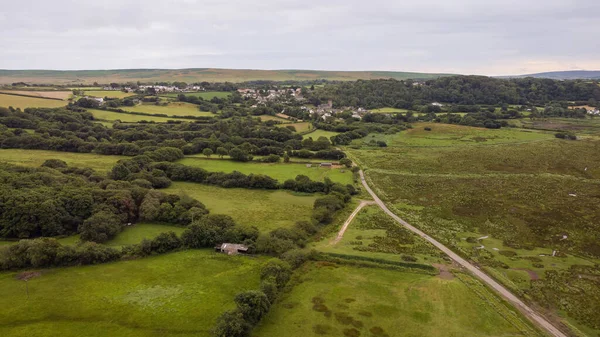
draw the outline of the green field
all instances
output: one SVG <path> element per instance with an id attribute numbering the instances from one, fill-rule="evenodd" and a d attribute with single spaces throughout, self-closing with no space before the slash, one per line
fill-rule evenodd
<path id="1" fill-rule="evenodd" d="M 169 231 L 175 232 L 178 236 L 186 229 L 183 227 L 179 227 L 171 225 L 158 224 L 154 223 L 137 223 L 132 226 L 125 227 L 122 232 L 118 234 L 115 238 L 107 242 L 106 245 L 118 247 L 140 243 L 144 239 L 148 239 L 150 240 L 162 233 L 171 232 Z"/>
<path id="2" fill-rule="evenodd" d="M 213 186 L 182 182 L 175 182 L 168 188 L 161 191 L 174 194 L 184 193 L 206 205 L 210 212 L 214 214 L 223 214 L 230 215 L 239 224 L 255 226 L 262 231 L 269 231 L 281 227 L 291 227 L 298 221 L 309 221 L 312 213 L 313 204 L 317 196 L 313 195 L 296 195 L 286 191 L 280 190 L 275 191 L 242 189 L 229 189 Z"/>
<path id="3" fill-rule="evenodd" d="M 205 91 L 207 92 L 195 92 L 175 93 L 161 94 L 161 96 L 176 98 L 178 95 L 183 94 L 187 96 L 194 96 L 203 98 L 205 100 L 210 100 L 215 97 L 222 98 L 226 98 L 230 96 L 232 92 Z"/>
<path id="4" fill-rule="evenodd" d="M 89 91 L 85 91 L 85 95 L 90 96 L 103 98 L 105 97 L 114 98 L 118 98 L 120 99 L 135 95 L 135 93 L 128 93 L 116 90 L 91 90 Z"/>
<path id="5" fill-rule="evenodd" d="M 67 105 L 67 102 L 53 99 L 48 99 L 31 97 L 12 95 L 0 94 L 0 107 L 7 107 L 11 106 L 14 108 L 20 108 L 22 109 L 30 107 L 40 107 L 49 108 L 62 107 Z"/>
<path id="6" fill-rule="evenodd" d="M 199 110 L 197 105 L 192 104 L 183 102 L 171 102 L 165 106 L 160 105 L 148 104 L 137 105 L 132 107 L 123 107 L 123 110 L 127 111 L 136 112 L 140 112 L 152 114 L 164 114 L 168 116 L 214 116 L 214 114 L 210 112 L 204 112 Z"/>
<path id="7" fill-rule="evenodd" d="M 397 108 L 385 107 L 387 108 L 381 108 L 369 110 L 370 112 L 375 113 L 405 113 L 409 111 L 410 110 L 405 109 L 401 109 Z"/>
<path id="8" fill-rule="evenodd" d="M 285 123 L 289 123 L 291 122 L 287 119 L 275 116 L 267 115 L 259 115 L 261 116 L 257 116 L 261 119 L 262 122 L 270 121 L 272 120 L 278 122 Z"/>
<path id="9" fill-rule="evenodd" d="M 0 335 L 6 337 L 29 336 L 128 336 L 210 336 L 209 330 L 220 313 L 234 307 L 233 298 L 237 292 L 257 288 L 259 280 L 259 268 L 264 258 L 237 257 L 214 253 L 209 250 L 190 250 L 141 259 L 98 265 L 44 270 L 40 276 L 29 281 L 29 300 L 26 295 L 24 282 L 17 280 L 14 272 L 0 273 L 0 296 L 4 305 L 0 306 Z"/>
<path id="10" fill-rule="evenodd" d="M 519 314 L 489 293 L 486 288 L 467 275 L 461 274 L 457 278 L 444 279 L 440 277 L 379 269 L 350 267 L 318 262 L 305 265 L 299 273 L 298 283 L 291 292 L 284 295 L 254 332 L 253 336 L 267 337 L 290 336 L 413 336 L 540 336 Z"/>
<path id="11" fill-rule="evenodd" d="M 320 137 L 325 137 L 328 139 L 339 134 L 339 132 L 327 131 L 318 129 L 314 131 L 303 135 L 303 139 L 309 138 L 313 138 L 313 140 L 317 140 Z"/>
<path id="12" fill-rule="evenodd" d="M 311 122 L 299 122 L 297 123 L 281 124 L 278 126 L 283 127 L 291 126 L 295 127 L 297 133 L 303 133 L 308 132 L 308 131 L 313 129 L 314 128 Z"/>
<path id="13" fill-rule="evenodd" d="M 90 153 L 79 153 L 63 152 L 39 150 L 9 149 L 0 149 L 0 161 L 16 165 L 20 165 L 34 167 L 40 167 L 47 159 L 61 159 L 71 166 L 82 167 L 88 167 L 100 172 L 106 172 L 110 170 L 117 161 L 125 158 L 120 156 L 101 155 Z"/>
<path id="14" fill-rule="evenodd" d="M 210 172 L 230 172 L 237 171 L 246 174 L 263 174 L 271 177 L 281 182 L 289 179 L 293 179 L 298 175 L 305 175 L 314 180 L 319 181 L 323 181 L 325 177 L 329 177 L 332 181 L 344 184 L 353 184 L 353 176 L 351 171 L 347 169 L 313 167 L 307 168 L 305 164 L 285 163 L 260 163 L 252 162 L 244 163 L 223 159 L 209 159 L 197 157 L 189 157 L 178 161 L 178 163 L 194 167 L 200 167 Z"/>
<path id="15" fill-rule="evenodd" d="M 95 116 L 93 117 L 99 120 L 110 121 L 115 121 L 119 120 L 126 123 L 134 123 L 144 121 L 160 123 L 166 123 L 169 121 L 193 121 L 188 119 L 183 119 L 168 117 L 162 117 L 130 114 L 114 112 L 110 111 L 95 109 L 86 109 L 90 112 Z"/>

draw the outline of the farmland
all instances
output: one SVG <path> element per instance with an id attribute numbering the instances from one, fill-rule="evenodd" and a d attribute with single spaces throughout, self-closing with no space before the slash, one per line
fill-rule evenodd
<path id="1" fill-rule="evenodd" d="M 91 90 L 87 91 L 86 89 L 85 94 L 85 95 L 90 96 L 103 98 L 105 97 L 114 98 L 118 98 L 120 99 L 135 95 L 134 93 L 129 93 L 116 90 Z"/>
<path id="2" fill-rule="evenodd" d="M 146 104 L 138 105 L 131 107 L 123 107 L 123 110 L 127 111 L 136 112 L 140 112 L 152 114 L 163 114 L 169 116 L 214 116 L 214 114 L 210 112 L 204 112 L 199 110 L 197 105 L 192 104 L 183 102 L 169 102 L 166 106 L 162 105 Z"/>
<path id="3" fill-rule="evenodd" d="M 16 95 L 29 96 L 43 98 L 56 99 L 61 100 L 65 100 L 72 96 L 72 91 L 35 91 L 7 90 L 5 91 L 0 89 L 0 93 L 11 94 Z"/>
<path id="4" fill-rule="evenodd" d="M 296 130 L 297 133 L 304 133 L 309 131 L 313 129 L 313 127 L 311 123 L 307 122 L 300 122 L 298 123 L 292 123 L 284 124 L 280 124 L 277 126 L 284 127 L 293 126 Z"/>
<path id="5" fill-rule="evenodd" d="M 313 138 L 313 140 L 317 140 L 320 137 L 325 137 L 328 139 L 339 134 L 338 132 L 329 131 L 321 130 L 316 130 L 314 131 L 303 135 L 303 139 L 309 138 Z"/>
<path id="6" fill-rule="evenodd" d="M 275 191 L 238 189 L 231 189 L 185 182 L 175 182 L 164 192 L 175 194 L 183 193 L 204 203 L 211 213 L 228 215 L 241 224 L 255 226 L 262 231 L 267 231 L 282 227 L 290 227 L 298 221 L 309 220 L 316 195 L 296 195 L 290 192 L 279 190 Z"/>
<path id="7" fill-rule="evenodd" d="M 190 120 L 176 118 L 142 115 L 122 113 L 104 110 L 94 109 L 86 109 L 93 114 L 95 119 L 100 120 L 113 122 L 118 120 L 122 122 L 129 123 L 135 123 L 143 121 L 161 123 L 166 123 L 170 121 L 192 121 Z"/>
<path id="8" fill-rule="evenodd" d="M 185 230 L 185 228 L 171 225 L 165 225 L 161 224 L 140 222 L 132 226 L 125 227 L 115 238 L 105 243 L 110 246 L 118 247 L 140 243 L 144 239 L 150 240 L 162 233 L 173 232 L 179 235 Z"/>
<path id="9" fill-rule="evenodd" d="M 44 163 L 47 159 L 60 159 L 64 161 L 70 166 L 91 168 L 99 172 L 108 172 L 116 162 L 124 157 L 119 156 L 101 155 L 89 153 L 75 153 L 51 151 L 39 150 L 7 149 L 0 149 L 0 161 L 16 165 L 20 165 L 34 167 L 38 167 Z"/>
<path id="10" fill-rule="evenodd" d="M 11 306 L 3 305 L 0 309 L 0 335 L 8 337 L 29 335 L 34 336 L 50 335 L 71 336 L 146 336 L 153 334 L 164 336 L 210 336 L 209 331 L 217 316 L 222 312 L 233 307 L 233 296 L 240 291 L 258 286 L 258 269 L 263 259 L 259 258 L 231 257 L 216 254 L 206 250 L 191 250 L 142 259 L 91 266 L 60 268 L 43 271 L 41 275 L 29 281 L 29 300 L 26 299 L 24 282 L 15 279 L 16 273 L 9 272 L 0 274 L 0 297 Z M 244 282 L 239 282 L 240 277 L 244 277 Z"/>
<path id="11" fill-rule="evenodd" d="M 467 275 L 462 274 L 455 278 L 445 279 L 434 276 L 371 268 L 360 268 L 324 263 L 312 263 L 304 266 L 298 274 L 297 285 L 279 301 L 253 335 L 262 337 L 277 336 L 317 336 L 321 335 L 348 336 L 493 336 L 503 335 L 524 336 L 537 336 L 537 332 L 510 308 L 493 296 L 488 296 L 484 287 Z"/>
<path id="12" fill-rule="evenodd" d="M 205 100 L 210 100 L 215 97 L 220 98 L 225 98 L 231 95 L 231 92 L 204 91 L 206 92 L 187 92 L 183 93 L 184 95 L 189 96 L 193 96 L 200 97 Z M 178 93 L 169 93 L 167 94 L 162 94 L 161 96 L 173 98 L 175 98 L 180 94 Z"/>
<path id="13" fill-rule="evenodd" d="M 11 106 L 17 108 L 24 109 L 30 107 L 43 107 L 52 108 L 66 106 L 67 102 L 58 100 L 31 97 L 12 95 L 4 94 L 0 94 L 0 107 L 7 107 Z"/>
<path id="14" fill-rule="evenodd" d="M 179 161 L 179 163 L 189 166 L 202 168 L 212 172 L 230 172 L 237 171 L 246 174 L 264 174 L 283 182 L 289 179 L 293 179 L 298 175 L 305 175 L 314 180 L 319 181 L 323 181 L 325 177 L 329 177 L 332 181 L 344 184 L 353 184 L 352 174 L 348 169 L 330 168 L 318 167 L 318 164 L 312 165 L 316 167 L 307 168 L 305 164 L 285 163 L 242 163 L 229 160 L 200 158 L 196 157 L 189 157 Z"/>

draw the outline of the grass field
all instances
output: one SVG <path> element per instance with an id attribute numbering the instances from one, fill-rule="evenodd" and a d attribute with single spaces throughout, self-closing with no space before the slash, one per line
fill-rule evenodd
<path id="1" fill-rule="evenodd" d="M 386 108 L 382 108 L 374 109 L 370 110 L 370 112 L 375 113 L 405 113 L 409 111 L 407 109 L 403 109 L 387 107 Z"/>
<path id="2" fill-rule="evenodd" d="M 4 90 L 5 91 L 0 91 L 0 93 L 23 95 L 43 98 L 47 98 L 65 100 L 72 96 L 72 91 L 38 91 Z"/>
<path id="3" fill-rule="evenodd" d="M 191 250 L 140 259 L 92 266 L 50 269 L 42 271 L 42 275 L 28 282 L 30 297 L 27 301 L 24 282 L 17 280 L 15 272 L 0 273 L 0 296 L 4 305 L 0 306 L 0 335 L 5 337 L 30 336 L 60 336 L 69 337 L 92 336 L 125 336 L 129 337 L 146 336 L 210 336 L 209 332 L 219 314 L 234 307 L 233 296 L 241 291 L 258 287 L 260 266 L 265 259 L 223 255 L 206 250 Z"/>
<path id="4" fill-rule="evenodd" d="M 282 127 L 292 126 L 295 127 L 297 133 L 304 133 L 309 131 L 313 129 L 314 128 L 312 124 L 309 122 L 298 122 L 300 123 L 295 123 L 281 124 L 277 126 Z"/>
<path id="5" fill-rule="evenodd" d="M 183 102 L 171 102 L 166 106 L 162 106 L 151 104 L 144 104 L 131 107 L 123 107 L 123 110 L 127 111 L 136 112 L 140 112 L 154 114 L 164 114 L 168 116 L 214 116 L 214 114 L 210 112 L 204 112 L 199 110 L 197 105 L 192 104 Z"/>
<path id="6" fill-rule="evenodd" d="M 85 91 L 85 95 L 96 97 L 104 98 L 105 97 L 114 98 L 118 98 L 120 99 L 135 95 L 135 93 L 128 93 L 116 90 L 91 90 L 89 91 Z"/>
<path id="7" fill-rule="evenodd" d="M 286 336 L 396 336 L 538 336 L 537 332 L 527 324 L 523 318 L 501 302 L 474 280 L 466 275 L 451 279 L 444 279 L 434 276 L 378 269 L 349 267 L 316 262 L 305 265 L 299 273 L 299 283 L 277 303 L 252 335 L 257 337 Z"/>
<path id="8" fill-rule="evenodd" d="M 325 177 L 329 177 L 332 181 L 344 184 L 353 184 L 353 179 L 352 172 L 347 169 L 327 168 L 315 167 L 307 168 L 305 164 L 283 163 L 260 163 L 252 162 L 244 163 L 213 158 L 209 159 L 197 157 L 192 158 L 188 157 L 177 162 L 188 166 L 199 167 L 211 172 L 229 172 L 238 171 L 245 174 L 264 174 L 269 176 L 282 182 L 289 179 L 293 179 L 298 175 L 305 175 L 314 180 L 319 181 L 323 181 Z"/>
<path id="9" fill-rule="evenodd" d="M 52 108 L 66 106 L 68 102 L 51 99 L 47 99 L 31 97 L 19 96 L 14 95 L 0 94 L 0 107 L 7 107 L 11 106 L 15 108 L 20 108 L 22 109 L 30 107 L 39 107 Z"/>
<path id="10" fill-rule="evenodd" d="M 120 247 L 123 246 L 140 243 L 144 239 L 152 239 L 162 233 L 171 232 L 169 231 L 175 232 L 178 236 L 186 229 L 183 227 L 179 227 L 171 225 L 167 225 L 152 223 L 138 223 L 132 226 L 125 227 L 122 232 L 118 234 L 115 238 L 105 243 L 110 246 Z"/>
<path id="11" fill-rule="evenodd" d="M 287 119 L 275 116 L 267 115 L 260 115 L 262 116 L 257 116 L 260 118 L 262 122 L 271 121 L 271 120 L 283 123 L 289 123 L 291 122 Z"/>
<path id="12" fill-rule="evenodd" d="M 0 149 L 0 161 L 18 165 L 37 167 L 41 166 L 47 159 L 61 159 L 71 166 L 82 167 L 88 167 L 100 172 L 106 172 L 110 170 L 118 160 L 125 158 L 118 156 L 91 154 L 93 153 L 77 153 L 37 150 L 9 149 Z"/>
<path id="13" fill-rule="evenodd" d="M 339 134 L 339 132 L 327 131 L 318 129 L 314 131 L 303 135 L 303 139 L 309 138 L 313 138 L 313 140 L 317 140 L 320 137 L 325 137 L 330 140 L 330 137 L 335 136 Z"/>
<path id="14" fill-rule="evenodd" d="M 235 189 L 227 189 L 213 186 L 182 182 L 174 182 L 170 187 L 161 191 L 168 193 L 184 193 L 204 203 L 211 213 L 231 215 L 239 224 L 256 226 L 261 231 L 269 231 L 281 227 L 292 227 L 297 221 L 310 220 L 313 204 L 317 196 L 311 195 L 296 195 L 286 191 L 280 190 L 273 191 L 263 190 Z"/>
<path id="15" fill-rule="evenodd" d="M 188 119 L 183 119 L 168 117 L 162 117 L 130 114 L 114 112 L 110 111 L 95 109 L 86 109 L 93 114 L 95 118 L 99 120 L 110 121 L 115 121 L 119 120 L 125 123 L 134 123 L 144 121 L 160 123 L 166 123 L 169 121 L 193 121 Z"/>
<path id="16" fill-rule="evenodd" d="M 232 92 L 206 91 L 204 92 L 189 92 L 183 93 L 184 95 L 189 96 L 194 96 L 203 98 L 205 100 L 210 100 L 215 97 L 221 98 L 225 98 L 230 96 Z M 160 96 L 175 98 L 181 93 L 168 93 L 167 94 L 163 94 Z"/>

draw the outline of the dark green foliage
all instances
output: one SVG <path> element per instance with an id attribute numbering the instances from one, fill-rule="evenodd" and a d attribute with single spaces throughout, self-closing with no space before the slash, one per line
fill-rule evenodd
<path id="1" fill-rule="evenodd" d="M 99 243 L 105 242 L 112 238 L 122 230 L 123 226 L 118 216 L 106 211 L 102 211 L 92 215 L 92 216 L 85 220 L 83 224 L 79 228 L 80 238 L 84 241 L 93 241 Z"/>
<path id="2" fill-rule="evenodd" d="M 46 160 L 41 166 L 44 167 L 48 167 L 57 169 L 60 168 L 65 168 L 68 166 L 67 163 L 59 159 L 48 159 L 50 160 Z"/>
<path id="3" fill-rule="evenodd" d="M 220 316 L 217 320 L 216 326 L 212 330 L 212 335 L 215 337 L 245 337 L 250 336 L 250 332 L 252 327 L 244 318 L 242 314 L 239 310 L 233 310 L 231 311 L 227 311 Z"/>
<path id="4" fill-rule="evenodd" d="M 237 307 L 239 311 L 247 322 L 255 326 L 265 314 L 269 311 L 271 304 L 268 298 L 263 292 L 255 290 L 249 290 L 251 291 L 242 292 L 235 296 L 235 300 Z"/>
<path id="5" fill-rule="evenodd" d="M 273 280 L 278 288 L 282 289 L 289 280 L 290 279 L 292 270 L 290 265 L 286 262 L 282 261 L 278 259 L 271 259 L 264 264 L 261 270 L 261 280 Z"/>

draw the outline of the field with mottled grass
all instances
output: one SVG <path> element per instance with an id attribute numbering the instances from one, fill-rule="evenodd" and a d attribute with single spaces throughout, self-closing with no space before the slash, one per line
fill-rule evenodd
<path id="1" fill-rule="evenodd" d="M 32 97 L 21 96 L 4 94 L 0 94 L 0 107 L 8 107 L 19 108 L 24 109 L 30 107 L 34 107 L 53 108 L 66 106 L 67 102 L 65 101 Z"/>
<path id="2" fill-rule="evenodd" d="M 332 131 L 318 130 L 318 129 L 314 131 L 303 135 L 303 139 L 311 138 L 316 141 L 319 137 L 325 137 L 328 139 L 341 133 Z"/>
<path id="3" fill-rule="evenodd" d="M 101 173 L 106 173 L 112 168 L 117 161 L 126 158 L 121 156 L 103 155 L 88 153 L 78 153 L 38 150 L 12 149 L 0 149 L 0 162 L 6 162 L 11 164 L 35 167 L 40 167 L 47 159 L 59 159 L 65 161 L 68 165 L 78 167 L 89 167 Z"/>
<path id="4" fill-rule="evenodd" d="M 194 121 L 189 119 L 168 117 L 163 117 L 143 115 L 132 114 L 115 112 L 111 111 L 95 109 L 86 109 L 93 114 L 94 118 L 100 121 L 107 121 L 112 122 L 118 120 L 125 123 L 135 123 L 144 121 L 151 122 L 162 123 L 166 123 L 170 121 Z"/>
<path id="5" fill-rule="evenodd" d="M 163 114 L 169 116 L 214 116 L 214 114 L 210 112 L 204 112 L 199 110 L 198 106 L 190 103 L 180 102 L 170 102 L 166 105 L 144 104 L 138 105 L 131 107 L 122 107 L 123 110 L 127 111 L 136 112 L 140 112 L 152 114 Z"/>
<path id="6" fill-rule="evenodd" d="M 85 94 L 86 95 L 96 97 L 104 98 L 105 97 L 114 98 L 118 98 L 120 99 L 135 95 L 135 93 L 129 93 L 117 90 L 91 90 L 87 91 L 86 89 Z"/>
<path id="7" fill-rule="evenodd" d="M 42 270 L 40 276 L 28 281 L 29 300 L 26 295 L 25 282 L 17 280 L 17 272 L 0 272 L 0 335 L 5 337 L 28 336 L 60 336 L 69 337 L 92 336 L 138 337 L 145 336 L 209 336 L 215 320 L 222 312 L 235 306 L 233 299 L 238 292 L 258 287 L 260 266 L 266 259 L 258 257 L 229 256 L 215 253 L 210 250 L 190 250 L 140 259 L 96 265 Z"/>

